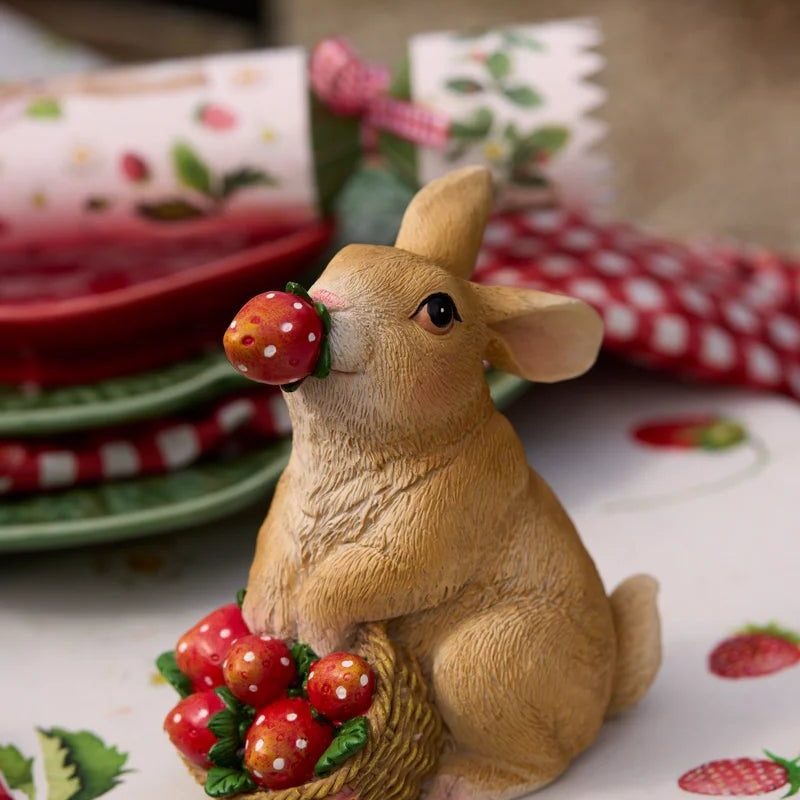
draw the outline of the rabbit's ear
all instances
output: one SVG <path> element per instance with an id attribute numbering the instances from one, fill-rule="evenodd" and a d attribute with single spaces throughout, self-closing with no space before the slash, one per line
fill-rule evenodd
<path id="1" fill-rule="evenodd" d="M 430 259 L 458 277 L 468 279 L 473 270 L 492 203 L 493 194 L 491 173 L 483 167 L 469 166 L 454 171 L 429 183 L 415 195 L 405 212 L 395 246 Z"/>
<path id="2" fill-rule="evenodd" d="M 484 319 L 490 330 L 490 340 L 485 357 L 497 368 L 522 376 L 529 380 L 548 383 L 575 377 L 585 372 L 595 362 L 603 337 L 603 325 L 601 317 L 592 307 L 577 299 L 537 291 L 473 284 L 483 309 Z"/>

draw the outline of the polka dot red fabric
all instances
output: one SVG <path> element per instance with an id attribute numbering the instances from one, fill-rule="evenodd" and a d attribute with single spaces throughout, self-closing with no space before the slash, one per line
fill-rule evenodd
<path id="1" fill-rule="evenodd" d="M 510 285 L 572 295 L 589 303 L 600 312 L 606 324 L 605 349 L 652 368 L 709 381 L 743 385 L 783 392 L 800 398 L 800 261 L 782 258 L 766 250 L 719 247 L 691 247 L 655 237 L 623 224 L 599 224 L 582 215 L 558 209 L 509 212 L 495 217 L 488 226 L 475 277 L 481 283 Z"/>

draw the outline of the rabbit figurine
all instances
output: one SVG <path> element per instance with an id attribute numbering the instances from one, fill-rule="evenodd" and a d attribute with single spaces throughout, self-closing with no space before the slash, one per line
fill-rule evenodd
<path id="1" fill-rule="evenodd" d="M 548 485 L 528 466 L 522 445 L 505 417 L 494 408 L 484 376 L 484 362 L 534 381 L 551 382 L 578 376 L 593 364 L 602 338 L 602 320 L 581 301 L 536 291 L 480 285 L 469 282 L 492 202 L 492 180 L 486 169 L 467 166 L 426 185 L 410 202 L 394 247 L 349 245 L 334 257 L 310 292 L 331 311 L 331 374 L 325 379 L 310 378 L 286 398 L 293 426 L 293 451 L 260 532 L 244 605 L 245 619 L 253 631 L 303 639 L 322 652 L 344 649 L 360 622 L 386 620 L 391 637 L 417 654 L 452 740 L 425 795 L 433 800 L 497 800 L 521 796 L 554 780 L 596 736 L 603 720 L 639 701 L 654 679 L 661 657 L 655 580 L 642 574 L 625 580 L 609 597 L 569 518 Z"/>

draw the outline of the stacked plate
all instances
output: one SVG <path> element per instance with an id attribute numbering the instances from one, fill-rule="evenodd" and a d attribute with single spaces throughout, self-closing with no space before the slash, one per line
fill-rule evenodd
<path id="1" fill-rule="evenodd" d="M 110 249 L 84 253 L 81 259 L 30 258 L 23 288 L 14 298 L 0 296 L 0 531 L 0 551 L 47 548 L 119 539 L 170 530 L 220 518 L 266 497 L 284 467 L 289 451 L 290 424 L 280 390 L 255 386 L 229 365 L 221 348 L 222 333 L 241 305 L 254 294 L 303 276 L 312 281 L 325 252 L 348 241 L 391 243 L 410 193 L 383 171 L 365 169 L 355 176 L 340 197 L 337 209 L 338 233 L 324 222 L 261 242 L 253 234 L 239 248 L 173 271 L 164 254 L 146 261 L 133 255 L 113 268 L 114 280 L 90 280 L 86 277 L 113 274 L 102 268 Z M 489 373 L 488 378 L 496 402 L 504 404 L 521 392 L 525 383 L 508 375 Z M 197 243 L 187 241 L 183 256 Z"/>

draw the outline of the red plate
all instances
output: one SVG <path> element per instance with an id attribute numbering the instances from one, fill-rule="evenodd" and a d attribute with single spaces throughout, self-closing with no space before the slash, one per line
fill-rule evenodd
<path id="1" fill-rule="evenodd" d="M 220 343 L 225 326 L 247 299 L 262 290 L 277 287 L 305 272 L 331 239 L 332 223 L 321 220 L 289 233 L 276 235 L 274 229 L 239 229 L 231 232 L 216 231 L 213 238 L 192 236 L 143 243 L 106 241 L 77 246 L 1 253 L 0 262 L 0 382 L 33 382 L 45 385 L 79 383 L 154 367 L 190 355 L 209 342 Z"/>

